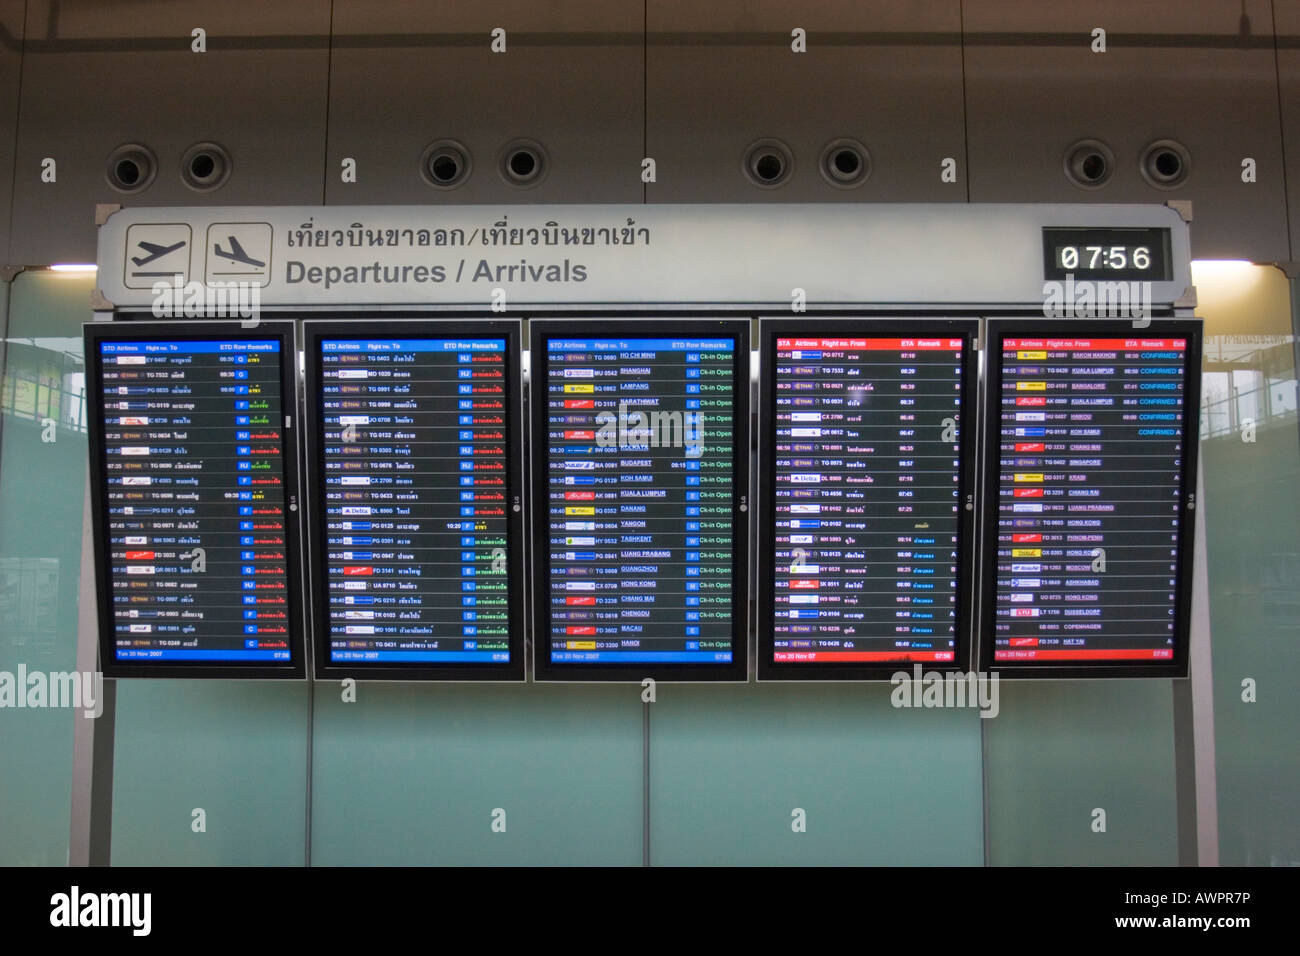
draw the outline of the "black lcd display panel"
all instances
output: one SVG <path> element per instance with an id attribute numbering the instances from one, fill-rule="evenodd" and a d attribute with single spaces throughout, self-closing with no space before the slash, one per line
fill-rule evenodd
<path id="1" fill-rule="evenodd" d="M 315 670 L 318 677 L 405 680 L 523 680 L 525 675 L 525 607 L 522 418 L 519 321 L 388 319 L 305 322 L 308 454 L 312 474 L 308 492 Z"/>
<path id="2" fill-rule="evenodd" d="M 981 666 L 1011 677 L 1186 676 L 1198 432 L 1201 324 L 1197 321 L 1154 319 L 1146 329 L 1115 321 L 993 320 L 989 322 L 985 495 L 982 566 Z"/>
<path id="3" fill-rule="evenodd" d="M 1044 275 L 1045 279 L 1060 280 L 1071 276 L 1076 280 L 1125 280 L 1168 281 L 1172 279 L 1171 233 L 1167 227 L 1094 227 L 1072 228 L 1044 227 L 1043 232 L 1044 254 Z"/>
<path id="4" fill-rule="evenodd" d="M 881 680 L 919 665 L 926 671 L 966 670 L 971 656 L 976 391 L 978 379 L 977 320 L 828 318 L 761 319 L 760 330 L 758 675 L 760 680 Z"/>
<path id="5" fill-rule="evenodd" d="M 531 321 L 530 342 L 532 433 L 534 599 L 534 671 L 538 680 L 745 680 L 747 676 L 750 350 L 748 320 L 568 319 Z"/>
<path id="6" fill-rule="evenodd" d="M 98 595 L 101 668 L 110 677 L 302 677 L 305 673 L 300 601 L 297 469 L 295 340 L 292 322 L 263 321 L 248 329 L 237 322 L 118 322 L 85 325 L 95 562 Z"/>

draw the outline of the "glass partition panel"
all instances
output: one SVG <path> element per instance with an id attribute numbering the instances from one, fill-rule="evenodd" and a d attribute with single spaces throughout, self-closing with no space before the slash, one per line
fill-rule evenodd
<path id="1" fill-rule="evenodd" d="M 1300 789 L 1300 429 L 1297 419 L 1293 283 L 1277 268 L 1234 262 L 1193 262 L 1193 275 L 1206 328 L 1203 362 L 1202 459 L 1212 643 L 1220 860 L 1225 865 L 1300 865 L 1300 823 L 1294 810 Z"/>
<path id="2" fill-rule="evenodd" d="M 4 338 L 4 373 L 0 383 L 0 673 L 9 677 L 15 697 L 0 715 L 0 865 L 65 865 L 68 861 L 73 728 L 81 709 L 55 705 L 51 676 L 75 672 L 83 512 L 87 465 L 84 377 L 81 326 L 90 316 L 91 275 L 30 270 L 1 285 L 8 297 L 8 325 Z"/>

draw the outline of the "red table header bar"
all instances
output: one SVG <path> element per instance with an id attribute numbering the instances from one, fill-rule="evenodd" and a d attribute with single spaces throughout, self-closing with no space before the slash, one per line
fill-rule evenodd
<path id="1" fill-rule="evenodd" d="M 1035 349 L 1108 350 L 1143 349 L 1186 350 L 1186 339 L 1105 338 L 1101 339 L 1073 338 L 1036 338 L 1032 339 L 1018 338 L 1004 338 L 1003 349 Z"/>

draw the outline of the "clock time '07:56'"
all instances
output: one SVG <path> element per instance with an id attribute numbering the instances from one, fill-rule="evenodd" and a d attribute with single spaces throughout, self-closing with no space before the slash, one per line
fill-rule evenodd
<path id="1" fill-rule="evenodd" d="M 1161 228 L 1129 228 L 1081 229 L 1045 228 L 1043 232 L 1044 244 L 1044 271 L 1046 279 L 1062 279 L 1071 274 L 1076 280 L 1094 278 L 1123 279 L 1143 279 L 1151 281 L 1169 280 L 1169 230 Z"/>

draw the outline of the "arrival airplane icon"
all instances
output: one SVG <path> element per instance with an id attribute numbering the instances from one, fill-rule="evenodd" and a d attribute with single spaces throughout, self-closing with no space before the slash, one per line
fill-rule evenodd
<path id="1" fill-rule="evenodd" d="M 229 251 L 222 249 L 220 243 L 215 243 L 213 251 L 216 256 L 235 262 L 243 263 L 255 267 L 260 268 L 265 266 L 265 262 L 254 259 L 246 253 L 234 235 L 228 235 L 227 240 L 231 248 Z"/>

